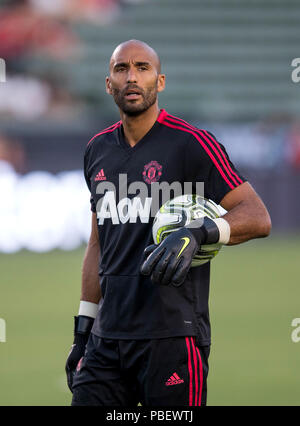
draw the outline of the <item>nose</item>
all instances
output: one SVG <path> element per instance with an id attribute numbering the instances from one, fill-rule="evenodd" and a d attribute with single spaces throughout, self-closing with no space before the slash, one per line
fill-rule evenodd
<path id="1" fill-rule="evenodd" d="M 132 65 L 128 70 L 127 79 L 127 83 L 137 83 L 137 79 L 136 72 L 135 68 Z"/>

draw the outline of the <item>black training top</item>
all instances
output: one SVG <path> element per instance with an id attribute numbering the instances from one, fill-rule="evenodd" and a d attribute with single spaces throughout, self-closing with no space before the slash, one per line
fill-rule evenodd
<path id="1" fill-rule="evenodd" d="M 179 287 L 154 285 L 149 277 L 141 275 L 139 271 L 142 262 L 144 248 L 153 243 L 152 234 L 152 225 L 155 213 L 160 206 L 151 211 L 152 195 L 151 191 L 155 186 L 165 184 L 192 182 L 194 193 L 197 182 L 204 182 L 204 196 L 213 200 L 218 204 L 228 192 L 245 181 L 232 164 L 224 148 L 210 132 L 196 128 L 183 120 L 170 115 L 165 110 L 161 110 L 157 120 L 151 129 L 133 148 L 124 139 L 122 121 L 116 123 L 93 137 L 87 146 L 84 159 L 84 171 L 86 181 L 91 193 L 91 211 L 97 212 L 100 249 L 101 254 L 99 272 L 102 297 L 98 314 L 91 332 L 101 337 L 116 339 L 150 339 L 177 336 L 197 336 L 200 345 L 210 344 L 210 328 L 208 307 L 210 263 L 190 269 L 185 283 Z M 146 188 L 146 196 L 141 195 Z M 158 204 L 162 203 L 161 195 Z"/>

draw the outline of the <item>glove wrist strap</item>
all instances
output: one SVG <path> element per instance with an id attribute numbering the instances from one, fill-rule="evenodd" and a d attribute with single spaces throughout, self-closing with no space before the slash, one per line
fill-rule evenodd
<path id="1" fill-rule="evenodd" d="M 88 334 L 90 333 L 94 322 L 94 318 L 89 317 L 80 315 L 74 317 L 74 334 Z"/>
<path id="2" fill-rule="evenodd" d="M 188 225 L 186 227 L 193 235 L 197 242 L 198 246 L 205 244 L 213 244 L 219 242 L 220 234 L 219 229 L 216 223 L 211 219 L 207 217 L 194 220 Z"/>

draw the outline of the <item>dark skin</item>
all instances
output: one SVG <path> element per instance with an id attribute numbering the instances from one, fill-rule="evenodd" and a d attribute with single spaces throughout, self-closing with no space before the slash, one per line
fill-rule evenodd
<path id="1" fill-rule="evenodd" d="M 92 213 L 92 217 L 91 232 L 88 244 L 85 253 L 82 269 L 82 278 L 81 295 L 80 300 L 86 301 L 98 304 L 101 298 L 101 289 L 99 283 L 99 277 L 98 273 L 100 252 L 99 237 L 97 227 L 97 220 L 96 213 Z"/>
<path id="2" fill-rule="evenodd" d="M 110 75 L 106 79 L 106 92 L 113 96 L 118 106 L 124 130 L 124 136 L 131 147 L 135 146 L 152 127 L 156 121 L 159 113 L 158 99 L 157 94 L 165 89 L 165 75 L 161 74 L 159 57 L 154 50 L 143 42 L 132 40 L 121 44 L 115 49 L 110 61 Z M 263 202 L 249 183 L 245 182 L 225 195 L 220 204 L 228 211 L 224 217 L 231 227 L 231 235 L 228 245 L 240 244 L 251 239 L 264 237 L 268 236 L 271 230 L 271 220 L 268 212 Z M 81 300 L 98 303 L 101 297 L 98 272 L 98 260 L 100 254 L 96 214 L 92 213 L 92 230 L 83 265 Z"/>
<path id="3" fill-rule="evenodd" d="M 124 43 L 116 48 L 112 55 L 110 62 L 110 76 L 106 78 L 106 89 L 107 93 L 113 96 L 117 92 L 121 92 L 123 109 L 119 108 L 121 118 L 123 125 L 125 138 L 132 147 L 151 129 L 157 119 L 159 113 L 158 100 L 157 94 L 165 89 L 165 75 L 160 73 L 160 61 L 158 56 L 154 50 L 142 42 L 134 41 L 130 41 Z M 149 93 L 153 95 L 152 99 L 154 103 L 140 113 L 134 114 L 141 109 L 145 99 L 145 94 Z M 127 90 L 132 91 L 136 90 L 138 92 L 135 96 L 134 93 L 127 94 Z"/>
<path id="4" fill-rule="evenodd" d="M 245 182 L 233 190 L 227 193 L 220 203 L 222 207 L 229 211 L 223 217 L 229 223 L 231 230 L 229 245 L 239 244 L 254 238 L 259 238 L 266 237 L 270 234 L 271 228 L 271 218 L 263 202 L 249 183 Z"/>

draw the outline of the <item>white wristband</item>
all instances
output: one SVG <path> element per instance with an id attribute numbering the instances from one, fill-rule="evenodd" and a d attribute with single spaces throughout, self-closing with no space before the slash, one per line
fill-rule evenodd
<path id="1" fill-rule="evenodd" d="M 87 316 L 92 318 L 96 318 L 98 310 L 98 304 L 90 302 L 84 301 L 80 301 L 80 303 L 78 315 L 80 315 Z"/>
<path id="2" fill-rule="evenodd" d="M 226 244 L 229 242 L 230 238 L 230 234 L 231 232 L 229 223 L 223 218 L 216 218 L 218 219 L 213 219 L 219 230 L 219 233 L 220 235 L 218 243 L 225 244 Z"/>

